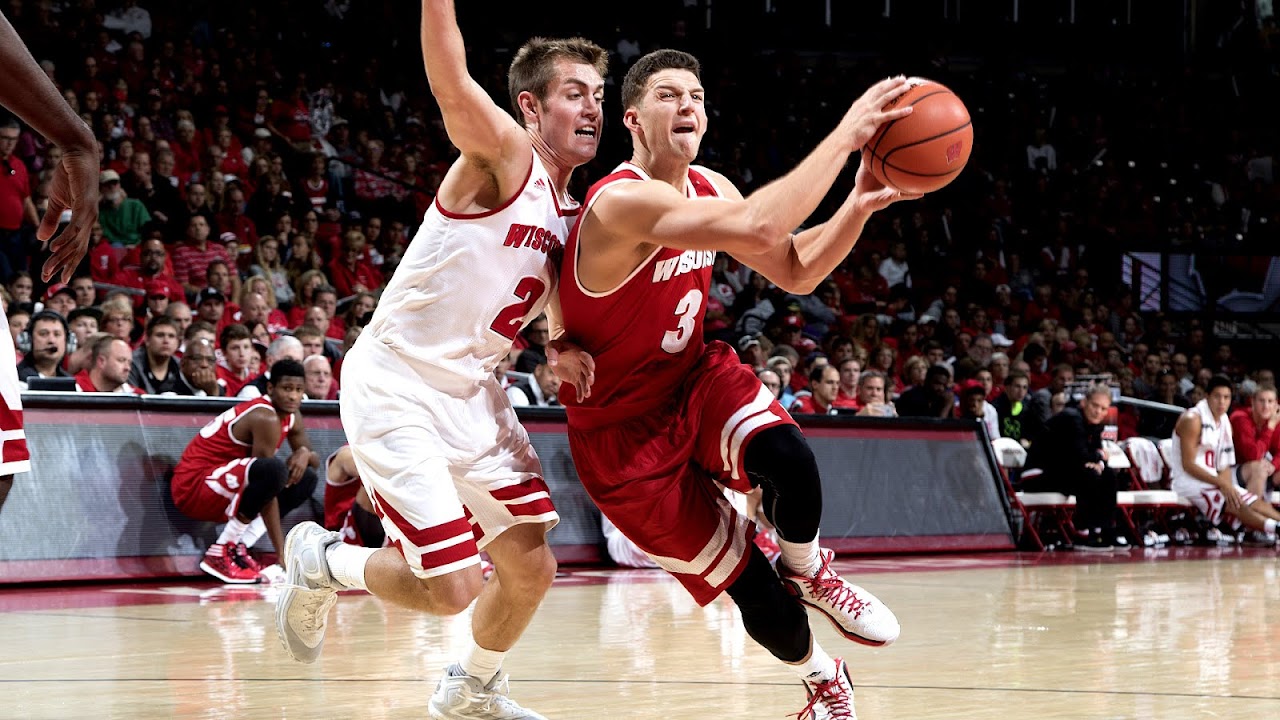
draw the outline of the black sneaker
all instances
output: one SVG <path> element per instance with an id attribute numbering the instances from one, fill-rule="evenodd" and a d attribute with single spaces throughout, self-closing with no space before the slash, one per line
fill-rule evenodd
<path id="1" fill-rule="evenodd" d="M 1117 533 L 1113 537 L 1111 541 L 1111 547 L 1113 551 L 1124 552 L 1128 552 L 1133 547 L 1125 536 Z"/>
<path id="2" fill-rule="evenodd" d="M 1112 551 L 1112 543 L 1103 535 L 1099 533 L 1092 533 L 1088 536 L 1077 540 L 1074 544 L 1073 549 L 1077 551 L 1092 552 L 1099 553 Z"/>

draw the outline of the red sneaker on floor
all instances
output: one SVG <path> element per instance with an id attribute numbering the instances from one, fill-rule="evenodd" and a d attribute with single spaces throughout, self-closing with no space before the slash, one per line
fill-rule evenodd
<path id="1" fill-rule="evenodd" d="M 253 584 L 262 581 L 259 571 L 244 566 L 239 562 L 233 545 L 225 544 L 216 544 L 209 547 L 199 567 L 203 571 L 227 583 L 236 584 Z"/>

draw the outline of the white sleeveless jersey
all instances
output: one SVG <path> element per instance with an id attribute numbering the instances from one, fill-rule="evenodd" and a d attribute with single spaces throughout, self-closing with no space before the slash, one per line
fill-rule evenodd
<path id="1" fill-rule="evenodd" d="M 413 365 L 424 363 L 463 379 L 478 382 L 491 376 L 499 361 L 506 357 L 518 332 L 540 314 L 555 290 L 563 243 L 578 214 L 578 205 L 561 206 L 553 182 L 536 153 L 531 151 L 533 164 L 522 188 L 506 204 L 484 213 L 467 215 L 451 212 L 434 202 L 382 295 L 369 325 L 362 334 L 395 350 Z"/>
<path id="2" fill-rule="evenodd" d="M 1216 476 L 1220 470 L 1235 466 L 1235 455 L 1231 425 L 1226 414 L 1219 418 L 1214 418 L 1206 400 L 1200 400 L 1192 410 L 1199 414 L 1201 422 L 1200 440 L 1195 455 L 1195 464 Z M 1204 484 L 1186 472 L 1182 464 L 1180 448 L 1180 439 L 1175 430 L 1173 437 L 1173 446 L 1169 459 L 1171 478 L 1175 480 L 1193 480 L 1198 483 Z"/>

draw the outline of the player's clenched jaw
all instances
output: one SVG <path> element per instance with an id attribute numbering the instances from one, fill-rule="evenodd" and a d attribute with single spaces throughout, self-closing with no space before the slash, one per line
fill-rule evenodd
<path id="1" fill-rule="evenodd" d="M 602 106 L 604 82 L 599 72 L 589 64 L 558 60 L 556 77 L 548 86 L 544 98 L 538 99 L 531 93 L 522 93 L 519 100 L 526 119 L 526 126 L 542 140 L 558 162 L 570 168 L 579 166 L 592 160 L 597 152 L 603 124 Z"/>

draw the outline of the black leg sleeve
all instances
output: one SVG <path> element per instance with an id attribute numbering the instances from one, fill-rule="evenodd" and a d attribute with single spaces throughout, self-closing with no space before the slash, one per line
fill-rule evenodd
<path id="1" fill-rule="evenodd" d="M 820 474 L 815 457 L 798 428 L 793 425 L 771 427 L 762 431 L 752 438 L 745 452 L 744 466 L 753 486 L 761 487 L 763 492 L 762 508 L 767 518 L 784 541 L 800 543 L 813 541 L 817 537 L 822 511 L 822 495 Z"/>
<path id="2" fill-rule="evenodd" d="M 287 477 L 285 464 L 277 458 L 257 458 L 250 466 L 247 475 L 247 485 L 242 494 L 237 514 L 250 520 L 257 517 L 265 506 L 283 490 Z"/>
<path id="3" fill-rule="evenodd" d="M 777 658 L 788 663 L 798 663 L 808 654 L 811 642 L 811 634 L 805 609 L 785 590 L 782 582 L 761 551 L 752 544 L 747 568 L 727 589 L 727 593 L 739 607 L 747 633 Z"/>

